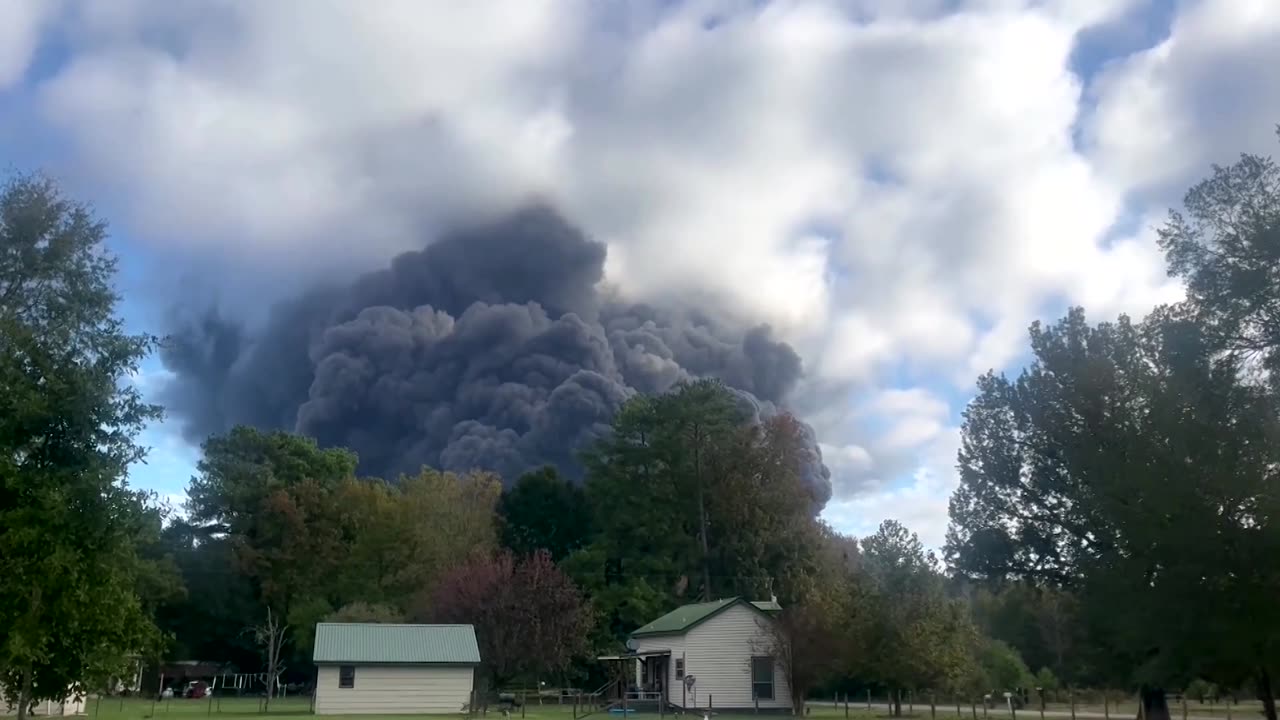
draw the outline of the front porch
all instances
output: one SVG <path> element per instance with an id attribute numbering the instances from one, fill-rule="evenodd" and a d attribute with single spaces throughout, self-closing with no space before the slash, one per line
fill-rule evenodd
<path id="1" fill-rule="evenodd" d="M 601 656 L 596 659 L 611 666 L 611 682 L 601 689 L 601 703 L 613 709 L 619 709 L 623 715 L 633 712 L 657 712 L 663 715 L 670 707 L 670 698 L 666 680 L 670 673 L 669 668 L 672 653 L 669 649 L 628 652 L 616 655 Z"/>

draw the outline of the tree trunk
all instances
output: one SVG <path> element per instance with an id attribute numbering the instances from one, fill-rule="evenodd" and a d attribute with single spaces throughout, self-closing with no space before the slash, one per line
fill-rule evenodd
<path id="1" fill-rule="evenodd" d="M 17 720 L 27 720 L 29 708 L 31 704 L 32 683 L 33 669 L 29 663 L 23 670 L 22 675 L 22 679 L 18 699 Z"/>
<path id="2" fill-rule="evenodd" d="M 1259 669 L 1258 678 L 1258 695 L 1263 704 L 1264 712 L 1266 720 L 1277 720 L 1277 713 L 1273 687 L 1268 669 L 1264 667 Z"/>
<path id="3" fill-rule="evenodd" d="M 701 440 L 700 436 L 696 439 L 695 450 L 695 479 L 697 487 L 697 501 L 699 517 L 699 538 L 702 556 L 703 586 L 703 600 L 707 602 L 712 600 L 709 547 L 708 535 L 700 452 L 700 444 Z"/>
<path id="4" fill-rule="evenodd" d="M 901 710 L 901 692 L 898 688 L 891 691 L 892 699 L 892 713 L 893 717 L 901 717 L 902 713 Z"/>
<path id="5" fill-rule="evenodd" d="M 1154 688 L 1143 686 L 1140 690 L 1140 707 L 1138 720 L 1172 720 L 1167 702 L 1166 694 L 1163 688 Z"/>

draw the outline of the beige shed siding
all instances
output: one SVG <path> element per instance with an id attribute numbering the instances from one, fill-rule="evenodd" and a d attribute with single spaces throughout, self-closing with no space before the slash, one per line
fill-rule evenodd
<path id="1" fill-rule="evenodd" d="M 473 668 L 468 666 L 421 665 L 356 665 L 354 688 L 339 688 L 339 665 L 319 665 L 315 701 L 315 714 L 455 714 L 461 712 L 468 702 L 473 685 Z"/>
<path id="2" fill-rule="evenodd" d="M 689 698 L 688 707 L 707 707 L 709 699 L 717 708 L 753 708 L 750 660 L 751 656 L 767 654 L 768 637 L 762 624 L 770 621 L 761 614 L 742 605 L 735 605 L 693 628 L 681 638 L 686 662 L 685 672 L 696 677 L 693 696 Z M 760 700 L 760 707 L 789 708 L 789 689 L 781 667 L 774 663 L 774 697 L 772 701 Z M 679 704 L 679 695 L 674 693 L 673 701 Z"/>

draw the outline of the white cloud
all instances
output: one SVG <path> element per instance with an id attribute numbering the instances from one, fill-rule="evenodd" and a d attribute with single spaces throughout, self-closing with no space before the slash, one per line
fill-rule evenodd
<path id="1" fill-rule="evenodd" d="M 1179 197 L 1188 184 L 1204 176 L 1210 163 L 1229 163 L 1242 152 L 1270 152 L 1274 146 L 1274 126 L 1280 119 L 1280 93 L 1273 72 L 1280 60 L 1280 4 L 1269 0 L 1197 0 L 1185 3 L 1174 21 L 1170 36 L 1154 48 L 1135 54 L 1110 68 L 1096 85 L 1097 109 L 1086 124 L 1091 159 L 1108 179 L 1139 197 L 1151 200 L 1157 212 Z"/>
<path id="2" fill-rule="evenodd" d="M 646 2 L 622 6 L 577 0 L 502 2 L 122 2 L 77 4 L 69 62 L 39 88 L 40 109 L 85 165 L 116 192 L 129 224 L 156 252 L 268 278 L 349 270 L 418 244 L 431 228 L 543 195 L 609 245 L 608 280 L 641 299 L 698 292 L 718 299 L 745 316 L 766 320 L 799 348 L 811 373 L 797 401 L 820 433 L 841 494 L 827 514 L 859 528 L 887 514 L 934 524 L 948 491 L 957 397 L 903 386 L 968 389 L 981 371 L 1006 368 L 1025 351 L 1025 328 L 1048 309 L 1083 302 L 1097 320 L 1178 297 L 1149 229 L 1187 183 L 1240 150 L 1265 149 L 1280 111 L 1280 89 L 1268 75 L 1280 57 L 1280 5 L 1270 0 L 1201 0 L 1183 5 L 1167 42 L 1116 62 L 1087 89 L 1070 68 L 1079 32 L 1141 10 L 1135 0 L 969 0 L 817 0 Z M 0 83 L 27 64 L 29 42 L 0 55 Z M 1117 222 L 1142 217 L 1136 232 L 1114 236 Z"/>
<path id="3" fill-rule="evenodd" d="M 943 546 L 948 522 L 948 501 L 959 481 L 955 468 L 955 452 L 959 444 L 959 428 L 951 428 L 940 435 L 921 458 L 921 463 L 908 482 L 850 498 L 833 500 L 827 507 L 823 516 L 835 526 L 860 537 L 873 533 L 883 519 L 896 519 L 918 534 L 927 547 L 937 550 Z"/>
<path id="4" fill-rule="evenodd" d="M 8 0 L 0 5 L 0 92 L 15 85 L 21 80 L 37 49 L 42 31 L 48 23 L 62 9 L 59 0 Z"/>

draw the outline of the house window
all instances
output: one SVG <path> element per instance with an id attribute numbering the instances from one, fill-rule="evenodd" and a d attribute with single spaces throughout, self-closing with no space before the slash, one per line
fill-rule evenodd
<path id="1" fill-rule="evenodd" d="M 774 700 L 774 662 L 772 657 L 752 657 L 751 662 L 753 697 L 759 700 Z"/>
<path id="2" fill-rule="evenodd" d="M 685 662 L 684 658 L 676 658 L 675 663 L 675 676 L 677 680 L 682 680 L 685 675 Z"/>
<path id="3" fill-rule="evenodd" d="M 344 665 L 339 667 L 339 688 L 354 688 L 355 674 L 355 666 L 351 665 Z"/>

